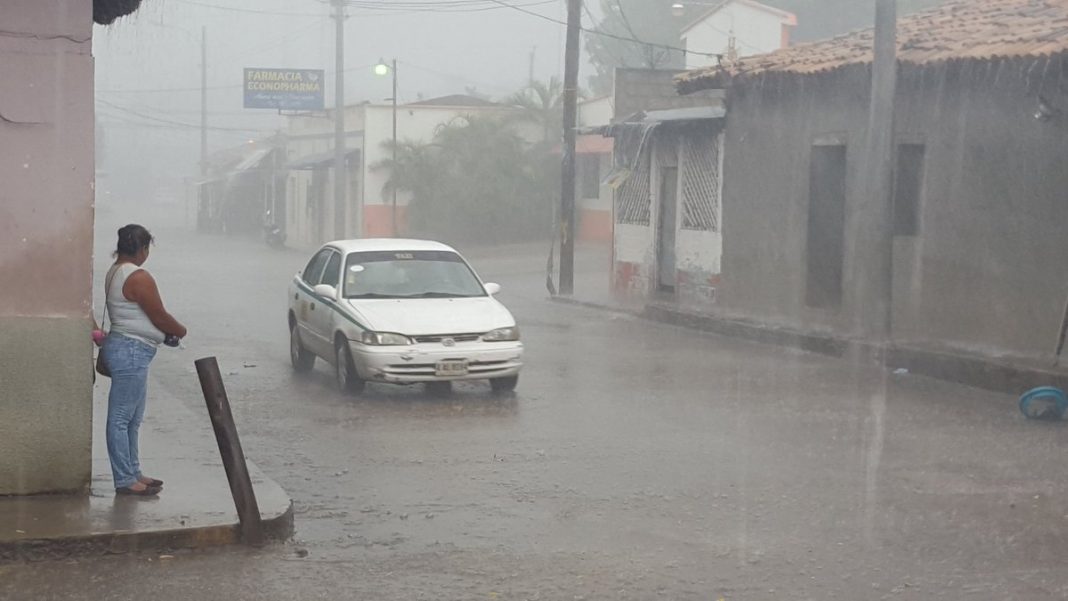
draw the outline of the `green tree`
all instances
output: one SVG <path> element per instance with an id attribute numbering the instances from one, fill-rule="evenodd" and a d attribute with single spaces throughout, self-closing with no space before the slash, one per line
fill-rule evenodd
<path id="1" fill-rule="evenodd" d="M 496 242 L 543 238 L 550 230 L 554 192 L 559 186 L 559 175 L 544 149 L 533 147 L 515 133 L 514 125 L 504 120 L 480 116 L 465 116 L 439 127 L 432 142 L 425 144 L 406 142 L 397 146 L 397 161 L 388 160 L 372 165 L 373 169 L 389 169 L 391 173 L 385 189 L 389 193 L 393 186 L 410 194 L 409 223 L 412 233 L 455 242 Z"/>
<path id="2" fill-rule="evenodd" d="M 516 121 L 534 124 L 542 130 L 542 143 L 554 143 L 561 138 L 562 123 L 563 83 L 556 77 L 552 77 L 548 82 L 535 81 L 522 90 L 515 93 L 505 100 L 505 104 L 521 109 L 520 113 L 515 116 Z"/>
<path id="3" fill-rule="evenodd" d="M 681 48 L 680 31 L 687 19 L 673 16 L 672 6 L 678 0 L 600 0 L 601 17 L 593 28 L 594 32 L 586 33 L 586 45 L 595 73 L 589 80 L 590 88 L 598 95 L 606 94 L 611 91 L 614 69 L 619 68 L 682 68 L 684 64 L 684 53 L 664 47 Z M 691 8 L 688 13 L 695 14 L 696 10 Z"/>

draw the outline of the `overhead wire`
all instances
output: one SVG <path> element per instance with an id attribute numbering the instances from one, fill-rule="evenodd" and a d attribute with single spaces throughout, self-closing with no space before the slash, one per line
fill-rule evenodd
<path id="1" fill-rule="evenodd" d="M 138 118 L 169 125 L 198 129 L 203 127 L 199 124 L 191 123 L 163 118 L 139 112 L 129 108 L 99 98 L 95 101 L 111 109 L 120 111 Z M 229 131 L 258 132 L 265 131 L 269 128 L 238 128 L 215 126 L 208 126 L 208 129 L 219 131 Z"/>
<path id="2" fill-rule="evenodd" d="M 591 34 L 605 37 L 659 48 L 667 50 L 675 51 L 720 59 L 723 57 L 722 53 L 712 53 L 696 51 L 660 43 L 648 42 L 632 37 L 623 36 L 583 26 L 580 24 L 579 29 Z M 560 25 L 568 26 L 568 22 L 545 15 L 511 4 L 502 0 L 488 0 L 504 7 L 510 8 L 537 18 Z"/>
<path id="3" fill-rule="evenodd" d="M 344 5 L 348 7 L 370 10 L 386 11 L 383 15 L 392 12 L 479 12 L 501 8 L 490 0 L 444 0 L 437 2 L 422 0 L 401 0 L 397 2 L 387 2 L 375 0 L 345 0 Z M 211 9 L 249 14 L 257 14 L 273 16 L 312 17 L 325 17 L 329 15 L 299 12 L 265 10 L 215 4 L 198 0 L 176 0 L 182 3 Z M 515 6 L 539 6 L 553 3 L 557 0 L 530 0 Z M 327 1 L 320 4 L 329 4 Z"/>

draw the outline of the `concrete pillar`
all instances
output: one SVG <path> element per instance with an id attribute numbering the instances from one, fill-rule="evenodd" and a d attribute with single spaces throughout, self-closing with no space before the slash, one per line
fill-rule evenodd
<path id="1" fill-rule="evenodd" d="M 0 343 L 0 495 L 85 491 L 91 478 L 92 388 L 90 321 L 92 282 L 94 147 L 92 28 L 91 0 L 5 0 L 0 3 L 0 19 L 5 34 L 0 35 Z"/>

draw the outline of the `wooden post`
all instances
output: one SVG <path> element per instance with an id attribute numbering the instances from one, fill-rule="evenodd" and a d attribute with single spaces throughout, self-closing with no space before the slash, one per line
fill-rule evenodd
<path id="1" fill-rule="evenodd" d="M 576 139 L 578 86 L 582 0 L 568 0 L 568 9 L 563 97 L 562 191 L 561 196 L 560 234 L 561 238 L 560 277 L 559 294 L 564 295 L 571 295 L 574 289 L 575 211 L 576 183 Z"/>
<path id="2" fill-rule="evenodd" d="M 226 393 L 224 387 L 216 357 L 198 359 L 195 364 L 231 491 L 240 522 L 242 542 L 252 545 L 263 545 L 264 537 L 260 512 Z"/>

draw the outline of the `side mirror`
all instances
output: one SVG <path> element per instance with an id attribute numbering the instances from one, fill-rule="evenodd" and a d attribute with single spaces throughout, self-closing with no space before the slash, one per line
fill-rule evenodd
<path id="1" fill-rule="evenodd" d="M 489 295 L 494 296 L 501 292 L 501 285 L 494 283 L 486 283 L 484 287 L 486 291 Z"/>
<path id="2" fill-rule="evenodd" d="M 337 289 L 333 286 L 326 284 L 320 284 L 315 286 L 313 290 L 318 295 L 330 299 L 336 299 L 337 295 Z"/>

